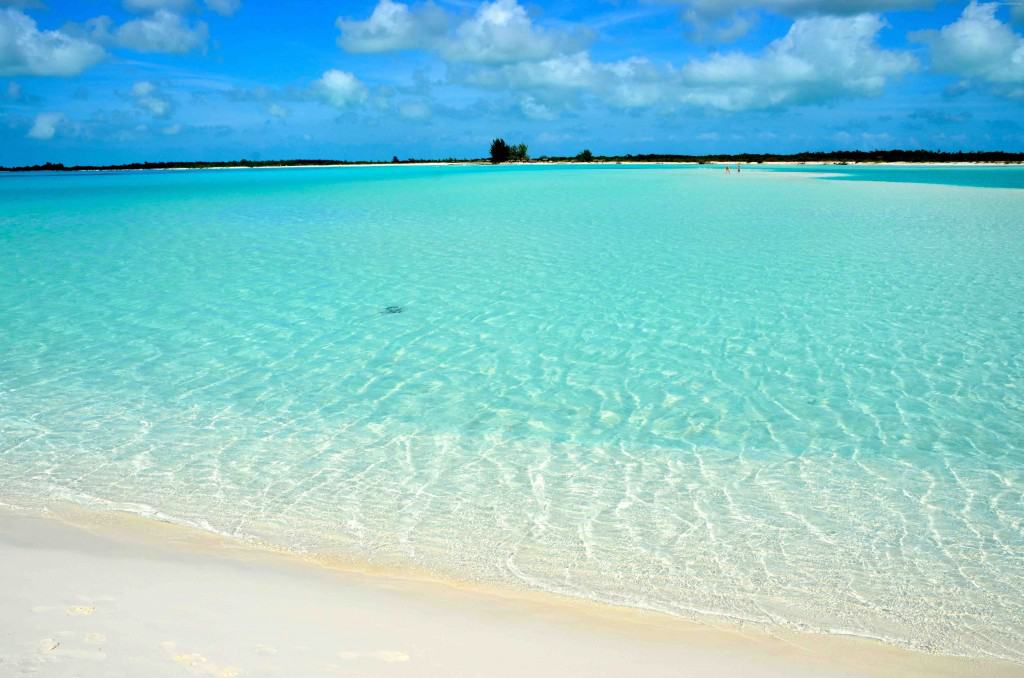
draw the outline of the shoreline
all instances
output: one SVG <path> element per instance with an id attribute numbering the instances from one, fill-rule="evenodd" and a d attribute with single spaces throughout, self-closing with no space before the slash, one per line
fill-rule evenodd
<path id="1" fill-rule="evenodd" d="M 0 571 L 11 585 L 0 597 L 0 619 L 26 622 L 0 632 L 0 665 L 75 664 L 83 676 L 109 675 L 112 661 L 126 668 L 146 661 L 151 676 L 182 668 L 179 653 L 167 659 L 167 642 L 204 657 L 185 662 L 196 674 L 243 675 L 281 661 L 284 675 L 322 675 L 303 658 L 304 643 L 283 637 L 315 635 L 362 629 L 364 648 L 340 649 L 316 661 L 338 661 L 360 671 L 415 667 L 414 675 L 520 675 L 529 671 L 546 675 L 672 675 L 681 662 L 696 669 L 691 675 L 722 675 L 743 671 L 755 676 L 796 675 L 949 675 L 1024 676 L 1024 666 L 1004 661 L 928 654 L 857 636 L 806 633 L 752 624 L 687 620 L 669 615 L 539 592 L 506 590 L 494 587 L 350 567 L 334 562 L 262 548 L 201 530 L 134 515 L 77 509 L 37 515 L 0 507 Z M 87 637 L 44 629 L 48 616 L 68 621 L 78 608 L 104 611 L 105 630 L 88 632 L 108 638 L 126 635 L 143 644 L 128 652 L 115 652 L 111 639 L 102 662 L 88 660 Z M 216 648 L 189 649 L 173 633 L 206 637 L 225 624 L 247 625 L 260 646 L 278 648 L 271 656 L 236 639 L 215 660 Z M 515 652 L 516 661 L 498 666 L 486 663 L 521 639 L 523 631 L 533 640 Z M 168 626 L 163 639 L 134 637 L 133 631 L 156 622 Z M 385 619 L 403 618 L 401 648 L 386 649 L 397 644 Z M 475 655 L 459 653 L 466 634 L 478 636 Z M 329 627 L 305 628 L 308 615 L 327 615 Z M 34 609 L 57 605 L 65 614 L 47 615 Z M 444 625 L 446 639 L 423 643 Z M 352 615 L 350 600 L 360 600 L 362 613 Z M 636 662 L 641 654 L 651 660 L 638 672 Z M 183 615 L 177 601 L 190 601 L 190 612 Z M 368 611 L 384 618 L 366 626 Z M 248 605 L 257 608 L 245 617 L 235 612 Z M 135 567 L 139 562 L 150 564 L 161 573 Z M 420 621 L 414 624 L 404 618 L 412 610 Z M 112 581 L 122 589 L 111 596 Z M 276 631 L 283 618 L 293 620 Z"/>
<path id="2" fill-rule="evenodd" d="M 790 161 L 786 160 L 757 162 L 726 160 L 682 161 L 597 160 L 588 162 L 564 160 L 499 163 L 503 166 L 585 166 L 608 165 L 651 166 L 740 166 L 749 168 L 768 167 L 841 167 L 845 166 L 868 167 L 920 167 L 924 168 L 1015 167 L 1024 166 L 1024 161 L 924 161 L 920 162 L 902 161 Z M 126 168 L 122 167 L 70 169 L 38 170 L 1 169 L 0 175 L 63 174 L 141 172 L 297 169 L 412 167 L 478 166 L 483 167 L 499 166 L 485 161 L 430 161 L 426 162 L 358 162 L 346 163 L 239 166 Z"/>

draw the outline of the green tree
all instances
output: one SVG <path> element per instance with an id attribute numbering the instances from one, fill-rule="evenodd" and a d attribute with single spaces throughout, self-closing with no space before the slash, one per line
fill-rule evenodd
<path id="1" fill-rule="evenodd" d="M 525 162 L 529 160 L 527 144 L 521 143 L 510 148 L 510 160 L 517 162 Z"/>
<path id="2" fill-rule="evenodd" d="M 490 149 L 490 158 L 492 163 L 495 164 L 506 162 L 510 159 L 511 150 L 507 143 L 501 138 L 497 138 L 492 141 Z"/>
<path id="3" fill-rule="evenodd" d="M 589 149 L 585 149 L 577 155 L 575 159 L 580 162 L 593 162 L 593 155 Z"/>

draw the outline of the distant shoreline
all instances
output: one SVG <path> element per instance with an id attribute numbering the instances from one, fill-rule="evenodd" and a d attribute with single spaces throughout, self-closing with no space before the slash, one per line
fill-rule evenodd
<path id="1" fill-rule="evenodd" d="M 926 151 L 907 151 L 896 150 L 869 152 L 850 151 L 822 153 L 709 155 L 703 156 L 652 154 L 613 156 L 595 156 L 588 162 L 573 157 L 543 156 L 523 162 L 500 164 L 527 165 L 600 164 L 796 165 L 832 165 L 995 166 L 1024 164 L 1024 153 L 988 152 L 949 153 Z M 0 167 L 0 172 L 42 172 L 243 169 L 314 167 L 361 167 L 406 166 L 492 165 L 486 158 L 455 159 L 449 158 L 442 160 L 412 159 L 388 162 L 334 160 L 330 159 L 241 160 L 223 161 L 170 161 L 99 165 L 66 165 L 59 163 L 6 167 Z"/>

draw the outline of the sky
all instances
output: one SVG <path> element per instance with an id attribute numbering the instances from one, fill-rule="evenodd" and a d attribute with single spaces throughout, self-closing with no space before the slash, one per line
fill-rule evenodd
<path id="1" fill-rule="evenodd" d="M 360 159 L 483 157 L 493 137 L 528 145 L 531 155 L 652 153 L 715 153 L 897 148 L 1024 151 L 1024 2 L 970 2 L 935 0 L 623 0 L 531 2 L 527 0 L 293 0 L 0 0 L 0 166 L 51 162 L 101 164 L 143 161 L 307 158 Z"/>

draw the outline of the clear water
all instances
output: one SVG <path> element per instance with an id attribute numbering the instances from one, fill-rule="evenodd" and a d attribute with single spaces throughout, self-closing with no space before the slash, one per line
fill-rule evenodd
<path id="1" fill-rule="evenodd" d="M 448 168 L 408 167 L 0 176 L 0 501 L 29 508 L 67 500 L 99 509 L 135 510 L 296 549 L 694 616 L 713 615 L 813 630 L 861 634 L 936 652 L 1024 658 L 1024 190 L 890 181 L 834 181 L 799 172 L 722 172 L 707 167 Z M 1019 182 L 1022 169 L 1000 168 Z"/>
<path id="2" fill-rule="evenodd" d="M 777 166 L 766 165 L 754 168 L 780 172 L 829 173 L 827 178 L 837 180 L 900 182 L 999 188 L 1013 188 L 1024 189 L 1024 168 L 993 165 L 981 166 L 942 165 L 934 166 L 904 165 L 832 165 L 799 165 Z"/>

